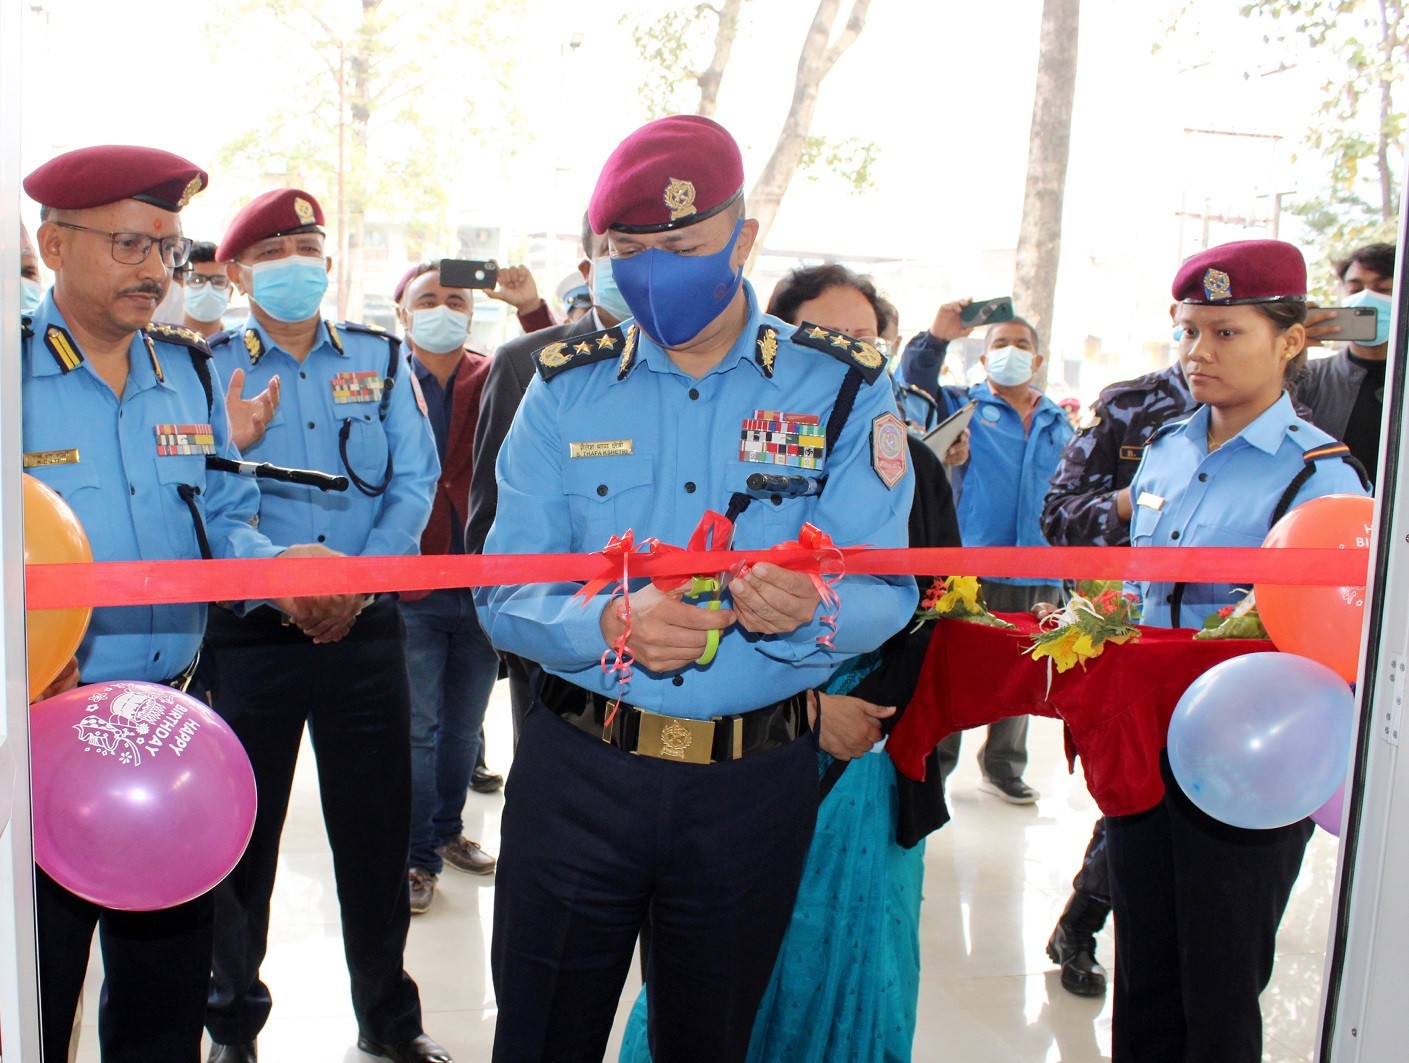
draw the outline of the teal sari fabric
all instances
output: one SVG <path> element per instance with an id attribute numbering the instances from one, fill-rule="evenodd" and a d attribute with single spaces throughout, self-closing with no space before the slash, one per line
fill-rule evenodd
<path id="1" fill-rule="evenodd" d="M 918 931 L 925 843 L 905 850 L 894 842 L 899 789 L 894 765 L 882 749 L 852 761 L 821 806 L 793 915 L 754 1027 L 748 1058 L 751 1063 L 897 1063 L 910 1060 L 915 1027 L 920 965 Z M 619 1063 L 652 1063 L 647 1040 L 647 990 L 643 990 L 628 1021 Z M 852 689 L 868 669 L 863 665 L 843 670 L 828 686 L 834 694 Z"/>

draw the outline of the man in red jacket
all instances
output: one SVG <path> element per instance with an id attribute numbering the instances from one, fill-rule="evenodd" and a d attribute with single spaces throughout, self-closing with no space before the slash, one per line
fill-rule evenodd
<path id="1" fill-rule="evenodd" d="M 478 622 L 471 593 L 461 588 L 402 593 L 411 695 L 412 815 L 408 871 L 412 914 L 428 911 L 439 874 L 445 864 L 473 874 L 492 874 L 497 861 L 463 834 L 462 812 L 481 741 L 481 727 L 498 669 L 498 659 Z M 443 285 L 436 264 L 417 266 L 401 288 L 398 311 L 412 356 L 411 364 L 437 444 L 441 466 L 431 515 L 420 542 L 422 555 L 462 553 L 473 458 L 473 443 L 481 396 L 490 358 L 467 347 L 474 292 Z"/>

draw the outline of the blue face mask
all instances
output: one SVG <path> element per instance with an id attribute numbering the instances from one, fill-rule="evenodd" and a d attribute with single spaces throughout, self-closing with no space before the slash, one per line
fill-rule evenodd
<path id="1" fill-rule="evenodd" d="M 1343 300 L 1341 305 L 1347 307 L 1374 306 L 1377 313 L 1377 325 L 1375 338 L 1362 344 L 1367 347 L 1377 347 L 1385 344 L 1389 341 L 1392 304 L 1391 297 L 1369 289 L 1363 289 L 1354 295 Z"/>
<path id="2" fill-rule="evenodd" d="M 20 310 L 22 315 L 32 316 L 43 300 L 44 293 L 43 289 L 38 282 L 22 277 L 20 282 L 21 292 Z"/>
<path id="3" fill-rule="evenodd" d="M 431 308 L 412 311 L 409 337 L 416 346 L 429 353 L 442 354 L 458 350 L 463 347 L 467 339 L 470 322 L 469 314 L 453 310 L 447 306 L 442 305 Z"/>
<path id="4" fill-rule="evenodd" d="M 200 286 L 188 285 L 184 290 L 184 307 L 186 316 L 197 322 L 214 322 L 219 320 L 229 305 L 231 288 L 218 289 L 208 282 Z"/>
<path id="5" fill-rule="evenodd" d="M 726 247 L 711 255 L 679 255 L 657 248 L 648 249 L 630 257 L 611 260 L 612 273 L 631 314 L 650 337 L 666 348 L 676 348 L 695 338 L 724 311 L 742 284 L 742 269 L 736 270 L 729 264 L 744 223 L 740 218 Z"/>
<path id="6" fill-rule="evenodd" d="M 592 260 L 592 281 L 594 305 L 620 322 L 630 318 L 634 315 L 626 302 L 616 281 L 610 256 L 604 255 Z"/>
<path id="7" fill-rule="evenodd" d="M 253 300 L 270 316 L 282 322 L 297 322 L 307 320 L 317 314 L 328 287 L 328 278 L 325 259 L 294 255 L 271 262 L 258 263 L 250 268 L 253 276 Z"/>

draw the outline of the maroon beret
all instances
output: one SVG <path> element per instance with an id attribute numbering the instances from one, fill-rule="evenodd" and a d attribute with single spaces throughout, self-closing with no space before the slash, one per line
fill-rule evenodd
<path id="1" fill-rule="evenodd" d="M 1304 299 L 1307 292 L 1307 276 L 1305 262 L 1300 251 L 1291 244 L 1275 240 L 1261 239 L 1231 242 L 1211 248 L 1186 260 L 1180 268 L 1173 283 L 1172 294 L 1175 299 L 1186 303 L 1228 305 Z"/>
<path id="2" fill-rule="evenodd" d="M 193 196 L 208 185 L 208 174 L 187 159 L 159 149 L 125 145 L 102 145 L 78 149 L 57 156 L 30 173 L 23 181 L 24 190 L 33 200 L 50 209 L 71 210 L 92 208 L 131 198 L 171 212 L 179 212 Z"/>
<path id="3" fill-rule="evenodd" d="M 217 250 L 216 257 L 217 262 L 230 262 L 250 246 L 265 239 L 309 231 L 323 232 L 324 214 L 316 199 L 307 192 L 294 188 L 284 188 L 270 191 L 258 196 L 239 211 L 228 227 Z"/>
<path id="4" fill-rule="evenodd" d="M 413 280 L 425 273 L 438 269 L 438 263 L 418 262 L 409 267 L 397 283 L 393 291 L 393 301 L 399 304 L 407 288 Z"/>
<path id="5" fill-rule="evenodd" d="M 594 232 L 652 233 L 682 228 L 714 216 L 735 202 L 743 192 L 743 169 L 740 151 L 733 137 L 720 124 L 698 115 L 666 116 L 642 126 L 621 142 L 605 163 L 589 204 L 589 221 Z"/>

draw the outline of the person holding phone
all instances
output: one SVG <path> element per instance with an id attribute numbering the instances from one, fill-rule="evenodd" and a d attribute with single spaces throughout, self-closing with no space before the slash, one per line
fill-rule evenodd
<path id="1" fill-rule="evenodd" d="M 970 430 L 970 459 L 954 471 L 960 529 L 965 546 L 1047 546 L 1038 521 L 1047 487 L 1073 431 L 1064 410 L 1031 383 L 1043 361 L 1035 328 L 1026 320 L 1018 317 L 988 327 L 982 360 L 987 380 L 969 388 L 947 387 L 941 390 L 947 416 L 971 401 L 977 404 Z M 979 758 L 983 778 L 979 788 L 1012 804 L 1032 804 L 1040 795 L 1022 779 L 1027 762 L 1027 715 L 1017 715 L 990 725 Z M 986 605 L 994 611 L 1027 612 L 1040 602 L 1061 598 L 1061 581 L 983 577 Z M 952 735 L 940 745 L 940 764 L 947 775 L 957 763 L 961 734 Z"/>
<path id="2" fill-rule="evenodd" d="M 1345 307 L 1373 307 L 1376 312 L 1376 332 L 1370 340 L 1352 341 L 1332 357 L 1310 360 L 1297 385 L 1296 398 L 1311 409 L 1311 423 L 1346 443 L 1373 480 L 1379 463 L 1383 401 L 1397 248 L 1390 244 L 1374 243 L 1359 247 L 1337 265 L 1339 302 Z M 1307 320 L 1308 343 L 1337 340 L 1338 333 L 1331 324 L 1333 310 L 1312 310 Z"/>
<path id="3" fill-rule="evenodd" d="M 1135 547 L 1256 547 L 1283 512 L 1311 498 L 1338 493 L 1364 494 L 1360 471 L 1346 447 L 1298 416 L 1286 391 L 1286 374 L 1306 343 L 1306 267 L 1298 249 L 1280 241 L 1250 240 L 1215 247 L 1184 262 L 1173 283 L 1175 333 L 1186 381 L 1198 409 L 1156 431 L 1130 486 L 1135 503 L 1129 538 Z M 1111 1063 L 1185 1063 L 1190 1060 L 1257 1063 L 1263 1058 L 1260 995 L 1272 975 L 1277 931 L 1314 826 L 1309 819 L 1271 830 L 1238 829 L 1200 812 L 1182 791 L 1161 752 L 1165 796 L 1155 807 L 1139 814 L 1106 817 L 1106 840 L 1117 943 Z M 1145 626 L 1199 628 L 1205 618 L 1231 601 L 1236 588 L 1227 584 L 1139 582 Z"/>

